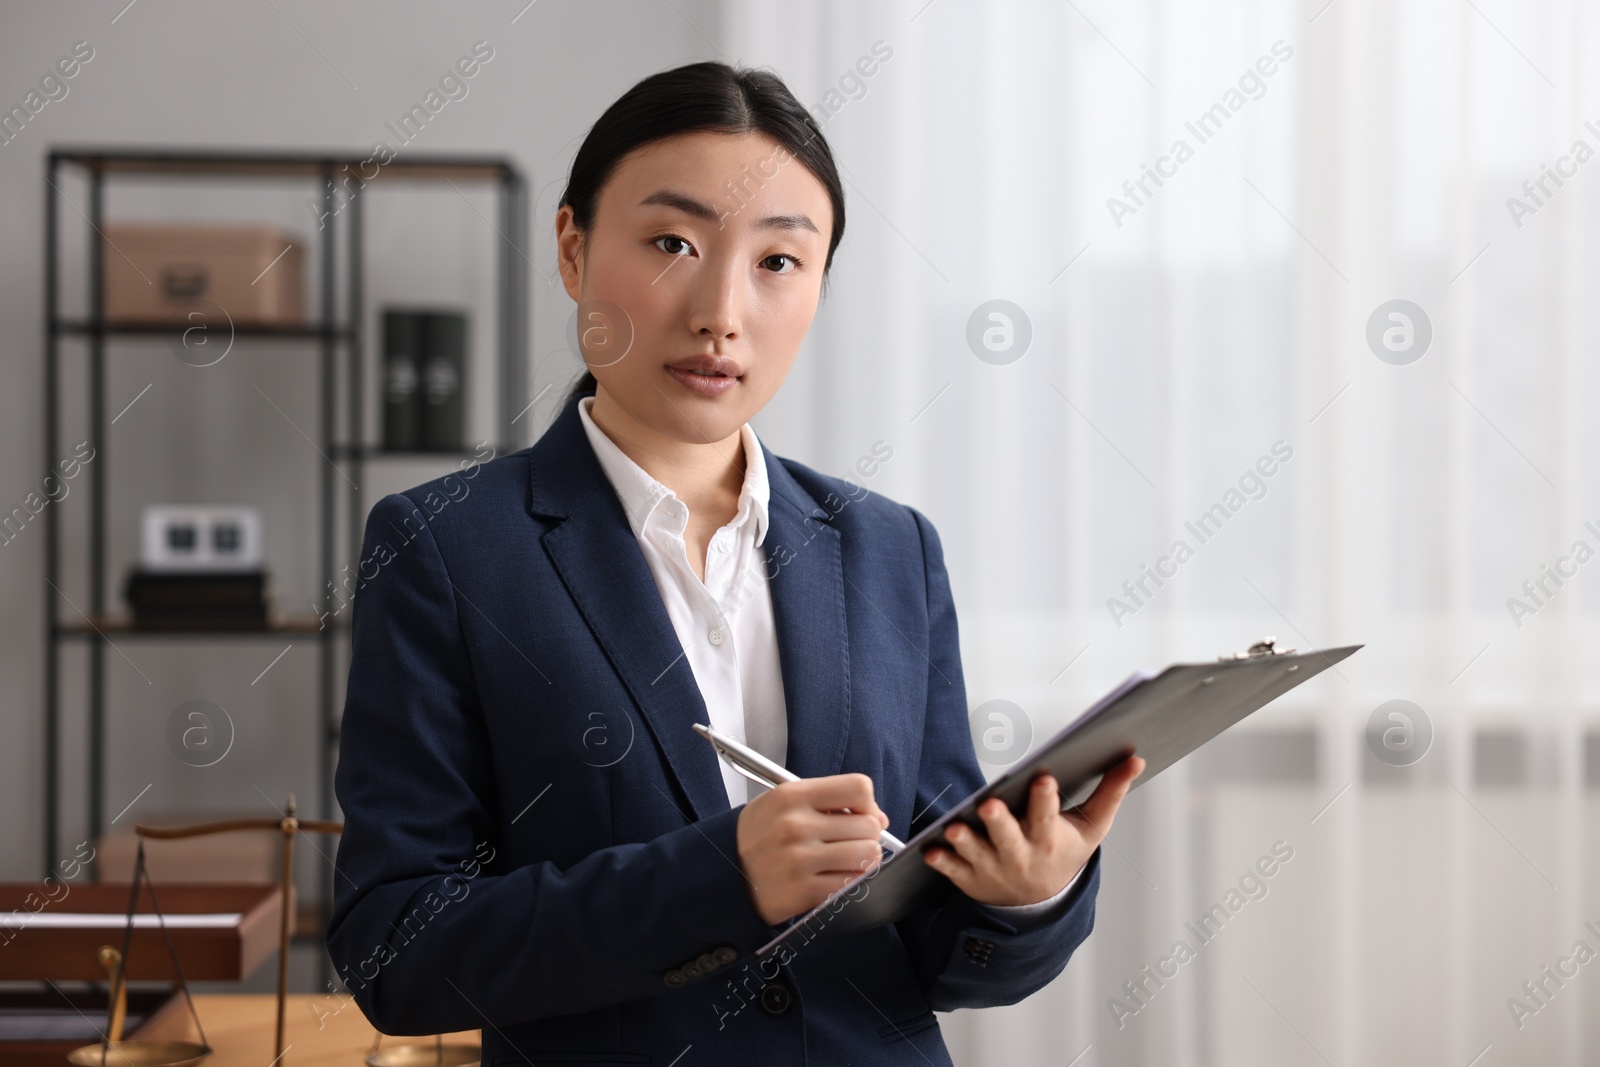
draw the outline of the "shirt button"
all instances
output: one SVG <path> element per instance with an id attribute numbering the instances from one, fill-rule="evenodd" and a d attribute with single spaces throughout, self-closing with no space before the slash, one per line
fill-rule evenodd
<path id="1" fill-rule="evenodd" d="M 714 646 L 718 646 L 722 645 L 725 639 L 725 632 L 720 628 L 714 628 L 709 631 L 708 636 L 709 640 Z"/>
<path id="2" fill-rule="evenodd" d="M 728 545 L 726 539 L 722 538 L 718 538 L 712 542 L 712 546 L 715 551 L 722 552 L 726 552 L 728 549 Z"/>

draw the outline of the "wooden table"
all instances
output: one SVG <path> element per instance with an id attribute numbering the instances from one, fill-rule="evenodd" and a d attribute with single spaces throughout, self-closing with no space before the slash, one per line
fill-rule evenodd
<path id="1" fill-rule="evenodd" d="M 276 1067 L 361 1067 L 377 1033 L 349 994 L 289 995 L 286 1006 L 285 1041 L 289 1048 Z M 201 1067 L 269 1067 L 274 1056 L 275 996 L 268 994 L 204 994 L 193 998 L 208 1041 L 215 1051 Z M 479 1043 L 481 1031 L 474 1030 L 445 1036 L 445 1043 Z M 429 1038 L 385 1037 L 382 1046 L 431 1042 Z M 185 1011 L 184 1018 L 193 1027 Z"/>

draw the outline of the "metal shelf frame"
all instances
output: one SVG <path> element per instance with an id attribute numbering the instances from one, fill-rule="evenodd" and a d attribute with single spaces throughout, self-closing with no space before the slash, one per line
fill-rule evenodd
<path id="1" fill-rule="evenodd" d="M 367 152 L 347 154 L 105 148 L 56 148 L 47 153 L 44 194 L 45 338 L 44 448 L 48 463 L 61 454 L 62 348 L 65 341 L 87 347 L 88 427 L 97 452 L 88 470 L 88 610 L 63 609 L 61 510 L 45 508 L 45 817 L 41 871 L 52 871 L 61 838 L 62 642 L 85 642 L 87 659 L 88 834 L 97 839 L 106 826 L 106 632 L 161 642 L 275 637 L 315 641 L 318 647 L 317 701 L 319 705 L 317 818 L 334 819 L 332 781 L 338 732 L 335 640 L 346 626 L 317 627 L 305 617 L 284 618 L 265 630 L 217 632 L 135 630 L 108 610 L 106 490 L 112 467 L 106 407 L 107 349 L 118 341 L 178 334 L 183 327 L 105 321 L 102 285 L 104 202 L 108 182 L 276 180 L 310 183 L 323 195 L 324 220 L 307 255 L 318 264 L 312 323 L 287 327 L 236 327 L 235 337 L 310 344 L 317 350 L 319 447 L 355 469 L 390 455 L 369 442 L 364 423 L 364 368 L 366 363 L 363 207 L 367 190 L 413 181 L 490 183 L 497 191 L 497 282 L 494 295 L 498 392 L 495 423 L 500 454 L 520 448 L 515 421 L 526 393 L 529 315 L 527 183 L 510 160 L 460 155 L 415 155 L 393 159 L 335 209 L 335 182 L 361 174 Z M 79 211 L 88 224 L 88 317 L 61 314 L 61 178 L 70 167 L 88 179 L 87 211 Z M 317 481 L 320 589 L 329 588 L 337 573 L 339 509 L 344 509 L 350 563 L 359 558 L 367 502 L 348 479 L 342 493 L 331 462 L 320 465 Z M 346 316 L 339 320 L 338 241 L 346 250 L 343 274 Z M 321 880 L 320 913 L 325 919 L 331 907 L 332 870 Z M 347 400 L 341 431 L 337 400 L 341 372 Z"/>

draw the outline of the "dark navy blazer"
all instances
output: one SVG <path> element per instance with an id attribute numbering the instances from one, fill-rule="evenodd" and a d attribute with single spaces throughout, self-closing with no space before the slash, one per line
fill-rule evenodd
<path id="1" fill-rule="evenodd" d="M 812 941 L 785 963 L 752 956 L 777 930 L 756 915 L 736 854 L 736 822 L 713 749 L 690 728 L 709 721 L 702 698 L 625 513 L 592 451 L 572 400 L 534 446 L 379 501 L 368 518 L 353 617 L 353 648 L 335 787 L 344 818 L 327 949 L 361 1009 L 384 1034 L 419 1035 L 483 1028 L 484 1067 L 507 1063 L 746 1064 L 949 1064 L 933 1011 L 1014 1003 L 1052 981 L 1092 928 L 1100 851 L 1064 901 L 1043 916 L 1007 919 L 949 886 L 941 904 L 888 927 Z M 787 766 L 803 778 L 855 771 L 870 776 L 893 833 L 905 840 L 984 782 L 970 738 L 955 611 L 938 536 L 921 512 L 767 452 L 771 521 L 764 541 L 788 715 Z"/>

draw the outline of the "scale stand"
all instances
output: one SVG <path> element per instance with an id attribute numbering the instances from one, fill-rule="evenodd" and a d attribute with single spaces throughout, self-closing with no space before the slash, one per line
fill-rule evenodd
<path id="1" fill-rule="evenodd" d="M 297 818 L 295 797 L 290 794 L 284 815 L 280 819 L 258 818 L 237 819 L 182 827 L 167 828 L 136 825 L 135 832 L 141 839 L 139 849 L 142 864 L 144 838 L 169 840 L 245 830 L 277 830 L 282 836 L 281 911 L 280 915 L 275 1045 L 273 1064 L 279 1063 L 286 1049 L 284 1039 L 291 915 L 291 893 L 293 885 L 293 847 L 295 834 L 305 831 L 337 835 L 343 831 L 343 824 L 338 822 Z"/>
<path id="2" fill-rule="evenodd" d="M 207 1041 L 157 898 L 154 885 L 147 872 L 143 840 L 138 848 L 122 947 L 120 951 L 108 945 L 100 947 L 99 960 L 110 972 L 107 1026 L 100 1043 L 82 1046 L 67 1054 L 68 1062 L 78 1067 L 107 1067 L 108 1054 L 114 1050 L 118 1067 L 191 1067 L 202 1062 L 214 1051 Z M 126 966 L 141 883 L 147 884 L 160 928 L 182 992 L 200 1035 L 200 1043 L 178 1040 L 122 1040 L 126 1011 Z"/>
<path id="3" fill-rule="evenodd" d="M 276 1025 L 273 1067 L 280 1067 L 285 1051 L 285 1023 L 293 874 L 293 847 L 295 834 L 302 832 L 341 834 L 345 828 L 341 822 L 297 818 L 295 796 L 290 793 L 284 815 L 280 819 L 248 818 L 169 828 L 135 825 L 135 833 L 141 838 L 139 856 L 142 869 L 143 839 L 180 839 L 244 830 L 275 830 L 282 834 L 281 913 L 280 917 Z M 380 1050 L 381 1034 L 375 1030 L 375 1042 L 366 1062 L 374 1067 L 459 1067 L 480 1061 L 481 1046 L 445 1045 L 437 1036 L 433 1045 L 402 1045 Z M 199 1058 L 178 1062 L 123 1063 L 112 1067 L 189 1067 L 211 1052 L 208 1046 Z M 82 1063 L 78 1067 L 107 1067 L 98 1059 Z"/>

